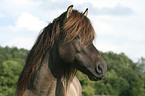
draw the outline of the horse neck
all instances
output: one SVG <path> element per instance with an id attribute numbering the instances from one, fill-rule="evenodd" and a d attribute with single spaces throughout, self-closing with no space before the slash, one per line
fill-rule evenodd
<path id="1" fill-rule="evenodd" d="M 31 92 L 37 96 L 37 94 L 40 96 L 54 96 L 57 82 L 57 80 L 52 74 L 48 66 L 49 61 L 48 60 L 48 56 L 46 56 L 43 61 L 40 67 L 37 71 L 37 72 L 33 81 L 33 83 L 30 88 Z"/>
<path id="2" fill-rule="evenodd" d="M 65 90 L 66 87 L 63 86 L 65 86 L 64 82 L 65 81 L 61 79 L 63 78 L 58 79 L 60 78 L 55 78 L 51 72 L 51 71 L 48 65 L 49 63 L 49 58 L 48 60 L 49 56 L 46 56 L 43 61 L 36 73 L 35 78 L 34 76 L 33 82 L 29 88 L 29 90 L 26 90 L 25 94 L 24 92 L 24 96 L 66 96 L 65 93 L 66 93 Z"/>

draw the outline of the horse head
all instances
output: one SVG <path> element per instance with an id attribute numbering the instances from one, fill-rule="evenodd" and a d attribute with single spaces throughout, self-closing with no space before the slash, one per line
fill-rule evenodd
<path id="1" fill-rule="evenodd" d="M 90 80 L 94 80 L 95 81 L 100 79 L 104 77 L 107 70 L 107 67 L 105 62 L 99 52 L 95 47 L 93 44 L 94 34 L 95 33 L 90 21 L 87 17 L 88 9 L 83 13 L 80 13 L 76 10 L 72 10 L 73 5 L 67 8 L 65 19 L 61 25 L 61 31 L 63 34 L 59 36 L 58 43 L 58 54 L 61 60 L 62 62 L 63 60 L 63 64 L 67 64 L 65 66 L 70 66 L 74 68 L 75 69 L 77 69 L 82 72 L 88 76 Z M 65 67 L 67 68 L 69 67 Z"/>

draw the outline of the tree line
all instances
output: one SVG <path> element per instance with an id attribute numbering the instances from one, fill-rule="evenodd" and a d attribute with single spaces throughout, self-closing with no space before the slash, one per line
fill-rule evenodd
<path id="1" fill-rule="evenodd" d="M 144 96 L 145 92 L 145 58 L 140 58 L 138 62 L 134 62 L 123 53 L 118 54 L 111 52 L 107 52 L 105 53 L 101 52 L 101 54 L 105 61 L 107 65 L 107 72 L 105 78 L 99 81 L 93 82 L 95 81 L 90 81 L 86 75 L 80 72 L 77 72 L 77 76 L 82 86 L 82 91 L 83 95 L 81 96 L 89 96 L 100 95 L 105 94 L 103 95 L 123 96 Z M 11 48 L 7 46 L 8 47 L 1 47 L 0 45 L 0 96 L 15 96 L 16 88 L 16 84 L 20 74 L 24 66 L 24 65 L 27 55 L 30 52 L 27 50 L 22 48 L 20 49 L 16 48 L 18 47 L 13 47 Z"/>

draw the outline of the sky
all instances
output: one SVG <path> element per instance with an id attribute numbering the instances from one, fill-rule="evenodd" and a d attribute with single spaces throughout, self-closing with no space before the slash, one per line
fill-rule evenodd
<path id="1" fill-rule="evenodd" d="M 112 51 L 119 54 L 123 52 L 124 53 L 131 59 L 135 62 L 137 62 L 139 58 L 144 57 L 145 57 L 145 10 L 144 12 L 145 6 L 145 0 L 0 0 L 0 46 L 4 47 L 7 46 L 12 47 L 25 48 L 30 50 L 34 43 L 38 35 L 45 26 L 49 23 L 50 23 L 62 13 L 67 10 L 68 6 L 70 5 L 74 5 L 74 7 L 72 8 L 79 10 L 80 12 L 84 12 L 87 7 L 89 9 L 88 13 L 88 17 L 92 23 L 93 26 L 95 30 L 96 36 L 95 41 L 94 39 L 94 44 L 98 50 L 105 52 Z"/>

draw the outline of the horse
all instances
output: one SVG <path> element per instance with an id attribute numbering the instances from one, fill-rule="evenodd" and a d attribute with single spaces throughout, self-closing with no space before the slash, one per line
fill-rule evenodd
<path id="1" fill-rule="evenodd" d="M 105 62 L 99 52 L 95 47 L 93 44 L 93 41 L 95 37 L 95 32 L 92 25 L 90 21 L 87 17 L 88 12 L 88 8 L 86 9 L 84 13 L 82 13 L 77 10 L 73 9 L 73 5 L 72 5 L 67 8 L 67 10 L 58 17 L 56 18 L 43 29 L 39 35 L 35 43 L 29 53 L 26 60 L 25 65 L 21 74 L 18 81 L 17 85 L 16 96 L 81 96 L 81 86 L 79 82 L 79 81 L 75 75 L 77 71 L 78 70 L 82 72 L 87 75 L 90 80 L 95 81 L 102 79 L 104 77 L 107 70 L 107 66 Z"/>

